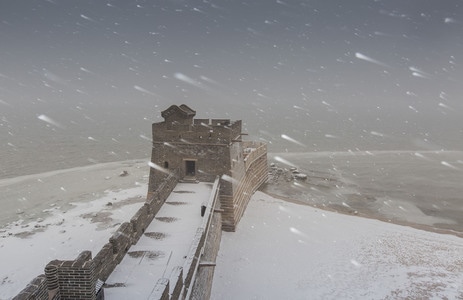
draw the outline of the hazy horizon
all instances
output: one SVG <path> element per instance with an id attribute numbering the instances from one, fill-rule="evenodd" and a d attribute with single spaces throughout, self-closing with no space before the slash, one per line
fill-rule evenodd
<path id="1" fill-rule="evenodd" d="M 161 121 L 160 112 L 173 104 L 185 103 L 197 111 L 197 117 L 243 119 L 244 129 L 253 138 L 269 142 L 269 151 L 424 150 L 463 150 L 463 105 L 461 100 L 463 76 L 463 9 L 461 1 L 398 1 L 361 0 L 353 1 L 180 1 L 87 1 L 21 0 L 0 2 L 0 52 L 0 127 L 3 176 L 28 173 L 36 162 L 49 169 L 99 161 L 120 160 L 149 156 L 151 123 Z"/>

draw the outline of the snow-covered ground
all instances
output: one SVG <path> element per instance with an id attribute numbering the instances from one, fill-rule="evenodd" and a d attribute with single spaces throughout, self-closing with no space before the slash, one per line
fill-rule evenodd
<path id="1" fill-rule="evenodd" d="M 90 250 L 94 256 L 123 222 L 128 221 L 143 204 L 146 198 L 148 166 L 146 161 L 127 161 L 123 162 L 108 163 L 1 180 L 0 185 L 2 192 L 0 203 L 6 218 L 0 218 L 0 299 L 10 299 L 22 290 L 34 278 L 43 273 L 47 263 L 55 259 L 71 260 L 76 258 L 81 251 Z M 129 173 L 125 176 L 118 176 L 124 171 Z M 8 223 L 11 219 L 16 220 Z"/>
<path id="2" fill-rule="evenodd" d="M 273 198 L 259 191 L 253 197 L 235 233 L 224 233 L 214 278 L 212 299 L 440 299 L 463 299 L 463 239 L 450 235 L 442 235 L 369 219 L 338 214 Z M 82 250 L 90 250 L 95 254 L 108 240 L 121 222 L 128 221 L 143 203 L 146 193 L 148 169 L 146 160 L 104 164 L 9 179 L 0 181 L 2 206 L 12 214 L 13 223 L 2 219 L 4 225 L 0 229 L 0 299 L 9 299 L 18 293 L 28 282 L 41 273 L 48 262 L 54 259 L 74 259 Z M 128 170 L 128 176 L 119 177 L 122 170 Z"/>
<path id="3" fill-rule="evenodd" d="M 103 197 L 108 190 L 114 191 L 126 189 L 148 182 L 149 172 L 148 159 L 143 160 L 132 160 L 97 164 L 36 174 L 22 176 L 0 180 L 0 204 L 2 208 L 0 212 L 0 229 L 8 224 L 17 221 L 24 223 L 37 220 L 46 216 L 51 208 L 56 209 L 66 210 L 72 207 L 69 203 L 80 202 L 86 202 Z"/>
<path id="4" fill-rule="evenodd" d="M 463 299 L 463 239 L 450 235 L 443 235 L 379 221 L 329 212 L 311 207 L 287 202 L 273 198 L 258 191 L 253 197 L 235 233 L 224 232 L 214 277 L 212 299 Z"/>

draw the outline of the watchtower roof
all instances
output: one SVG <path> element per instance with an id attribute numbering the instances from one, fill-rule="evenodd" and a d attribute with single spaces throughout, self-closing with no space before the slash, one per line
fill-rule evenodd
<path id="1" fill-rule="evenodd" d="M 176 115 L 180 117 L 185 119 L 189 119 L 193 118 L 196 114 L 196 111 L 195 111 L 186 105 L 184 104 L 183 104 L 179 106 L 175 105 L 172 105 L 168 108 L 165 110 L 161 112 L 161 116 L 166 120 L 169 116 Z"/>

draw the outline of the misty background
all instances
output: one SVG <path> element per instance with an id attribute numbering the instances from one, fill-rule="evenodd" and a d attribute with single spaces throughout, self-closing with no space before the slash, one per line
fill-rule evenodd
<path id="1" fill-rule="evenodd" d="M 225 117 L 244 120 L 244 129 L 252 138 L 269 142 L 269 152 L 357 151 L 362 150 L 463 150 L 462 102 L 463 62 L 463 4 L 457 0 L 405 0 L 255 1 L 121 1 L 19 0 L 0 2 L 0 177 L 5 178 L 100 162 L 150 157 L 151 122 L 163 121 L 159 113 L 173 104 L 186 104 L 197 111 L 197 118 Z"/>

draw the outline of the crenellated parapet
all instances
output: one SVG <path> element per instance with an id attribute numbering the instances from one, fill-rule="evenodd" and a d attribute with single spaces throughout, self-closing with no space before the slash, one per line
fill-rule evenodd
<path id="1" fill-rule="evenodd" d="M 40 300 L 83 299 L 98 300 L 103 298 L 103 292 L 97 293 L 101 290 L 101 285 L 110 275 L 128 252 L 130 247 L 136 243 L 147 227 L 152 221 L 178 182 L 178 178 L 173 175 L 166 177 L 164 182 L 157 190 L 153 192 L 143 205 L 132 217 L 129 222 L 122 223 L 108 241 L 92 259 L 91 251 L 84 251 L 74 260 L 54 260 L 47 264 L 45 268 L 45 274 L 40 275 L 35 278 L 17 295 L 12 299 L 17 300 Z"/>
<path id="2" fill-rule="evenodd" d="M 240 140 L 241 130 L 241 121 L 230 122 L 230 120 L 220 119 L 194 119 L 192 124 L 176 123 L 161 122 L 152 124 L 152 140 L 156 143 L 174 143 L 225 144 L 229 144 L 236 140 Z"/>
<path id="3" fill-rule="evenodd" d="M 228 231 L 235 231 L 236 227 L 244 212 L 251 197 L 254 193 L 268 178 L 267 158 L 267 147 L 265 143 L 257 142 L 242 142 L 234 151 L 232 166 L 230 176 L 222 176 L 222 184 L 224 187 L 221 192 L 221 203 L 223 211 L 222 216 L 223 230 Z"/>
<path id="4" fill-rule="evenodd" d="M 223 229 L 233 231 L 240 219 L 252 194 L 267 178 L 266 145 L 260 142 L 242 141 L 242 120 L 232 121 L 228 119 L 194 119 L 196 112 L 184 104 L 179 106 L 173 105 L 161 113 L 165 121 L 152 124 L 152 135 L 153 145 L 152 149 L 150 177 L 148 195 L 162 183 L 166 175 L 175 171 L 181 180 L 188 181 L 201 181 L 212 182 L 216 176 L 221 176 L 221 203 L 224 208 Z"/>
<path id="5" fill-rule="evenodd" d="M 242 140 L 242 120 L 233 121 L 226 119 L 194 119 L 196 111 L 183 104 L 179 106 L 173 105 L 161 113 L 165 121 L 152 124 L 152 153 L 149 183 L 146 201 L 129 221 L 122 223 L 109 240 L 93 258 L 89 251 L 84 251 L 74 260 L 67 261 L 55 260 L 46 265 L 45 273 L 37 277 L 16 296 L 15 300 L 101 299 L 104 295 L 98 292 L 101 284 L 108 279 L 127 254 L 129 250 L 143 235 L 179 181 L 195 183 L 199 181 L 214 183 L 210 199 L 201 208 L 203 221 L 195 236 L 184 265 L 173 270 L 169 278 L 162 278 L 153 284 L 151 299 L 183 298 L 190 294 L 196 299 L 207 299 L 210 294 L 210 285 L 212 281 L 214 264 L 219 248 L 222 230 L 235 231 L 253 194 L 267 179 L 267 148 L 266 143 Z"/>

